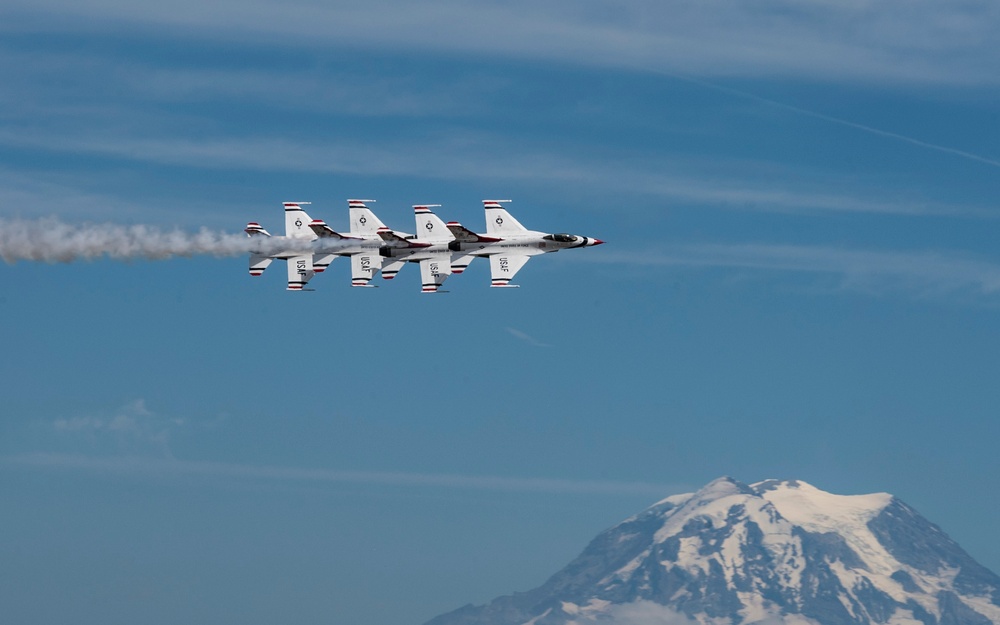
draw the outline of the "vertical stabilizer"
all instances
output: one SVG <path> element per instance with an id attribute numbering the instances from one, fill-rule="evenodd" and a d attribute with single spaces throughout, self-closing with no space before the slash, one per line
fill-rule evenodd
<path id="1" fill-rule="evenodd" d="M 375 201 L 371 200 L 349 199 L 350 224 L 350 233 L 354 235 L 375 235 L 379 228 L 384 228 L 385 224 L 368 208 L 366 203 Z"/>
<path id="2" fill-rule="evenodd" d="M 316 234 L 310 229 L 309 225 L 313 220 L 301 207 L 310 204 L 309 202 L 284 202 L 285 222 L 285 236 L 293 238 L 299 238 L 312 240 L 317 238 Z"/>
<path id="3" fill-rule="evenodd" d="M 487 234 L 502 237 L 505 235 L 520 234 L 528 230 L 522 225 L 501 206 L 501 203 L 507 203 L 511 200 L 483 200 L 484 204 Z"/>
<path id="4" fill-rule="evenodd" d="M 430 208 L 440 206 L 441 205 L 413 205 L 415 217 L 416 231 L 416 235 L 419 239 L 430 242 L 441 243 L 452 241 L 455 238 L 447 226 Z"/>

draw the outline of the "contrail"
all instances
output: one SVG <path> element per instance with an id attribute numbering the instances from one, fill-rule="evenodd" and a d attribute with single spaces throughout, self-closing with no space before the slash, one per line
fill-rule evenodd
<path id="1" fill-rule="evenodd" d="M 684 75 L 667 72 L 662 73 L 673 78 L 732 95 L 787 110 L 795 113 L 852 128 L 880 136 L 908 143 L 917 146 L 960 157 L 996 167 L 1000 167 L 1000 160 L 995 159 L 955 148 L 925 141 L 908 136 L 892 132 L 796 106 L 741 90 Z"/>
<path id="2" fill-rule="evenodd" d="M 318 468 L 300 468 L 142 457 L 94 457 L 66 454 L 32 453 L 0 457 L 0 464 L 47 469 L 74 469 L 123 475 L 165 477 L 185 475 L 290 481 L 338 483 L 414 487 L 437 487 L 478 490 L 575 494 L 624 495 L 644 495 L 661 497 L 666 493 L 686 492 L 690 486 L 607 480 L 583 480 L 552 478 L 415 473 L 380 471 L 347 471 Z"/>
<path id="3" fill-rule="evenodd" d="M 36 220 L 0 220 L 0 258 L 10 264 L 23 260 L 53 263 L 104 258 L 119 260 L 143 259 L 156 260 L 199 255 L 236 256 L 252 252 L 275 253 L 279 251 L 311 251 L 315 247 L 307 240 L 296 241 L 278 237 L 271 239 L 250 238 L 242 234 L 213 231 L 203 228 L 195 232 L 144 225 L 90 224 L 76 225 L 63 222 L 54 217 Z"/>

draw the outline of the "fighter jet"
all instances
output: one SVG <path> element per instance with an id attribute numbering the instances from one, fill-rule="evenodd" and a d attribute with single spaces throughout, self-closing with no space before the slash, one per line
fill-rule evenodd
<path id="1" fill-rule="evenodd" d="M 316 234 L 307 226 L 312 220 L 301 207 L 310 202 L 284 202 L 285 222 L 285 236 L 270 240 L 258 250 L 251 252 L 249 263 L 249 272 L 251 276 L 261 276 L 274 259 L 283 259 L 287 261 L 288 278 L 287 290 L 301 291 L 315 274 L 325 269 L 332 257 L 326 254 L 321 256 L 312 252 L 310 242 L 316 239 Z M 244 231 L 251 238 L 271 238 L 271 234 L 256 222 L 249 222 Z"/>
<path id="2" fill-rule="evenodd" d="M 383 242 L 376 237 L 367 238 L 343 235 L 334 231 L 321 220 L 313 220 L 301 207 L 309 202 L 284 202 L 286 235 L 282 237 L 273 237 L 256 222 L 249 222 L 244 230 L 249 237 L 262 239 L 260 248 L 250 253 L 249 272 L 252 276 L 260 276 L 275 258 L 287 260 L 288 275 L 287 290 L 302 291 L 311 278 L 317 273 L 322 273 L 338 255 L 378 257 L 378 251 Z M 364 282 L 371 279 L 370 272 Z"/>
<path id="3" fill-rule="evenodd" d="M 444 222 L 432 212 L 431 208 L 441 205 L 413 205 L 417 231 L 416 235 L 397 232 L 383 226 L 377 232 L 387 244 L 381 252 L 386 259 L 382 272 L 384 279 L 393 279 L 406 262 L 420 263 L 422 292 L 427 293 L 443 292 L 440 288 L 451 273 L 451 252 L 448 244 L 455 239 Z"/>
<path id="4" fill-rule="evenodd" d="M 382 257 L 379 250 L 386 244 L 377 233 L 378 226 L 373 223 L 378 221 L 366 206 L 365 202 L 374 202 L 374 200 L 348 199 L 351 220 L 350 235 L 346 237 L 337 233 L 320 220 L 315 220 L 310 223 L 310 227 L 321 240 L 338 239 L 348 241 L 335 255 L 350 256 L 352 269 L 352 287 L 375 287 L 369 283 L 382 267 Z"/>
<path id="5" fill-rule="evenodd" d="M 532 256 L 572 248 L 600 245 L 603 240 L 565 233 L 550 234 L 528 230 L 500 205 L 511 200 L 484 200 L 486 223 L 486 234 L 477 234 L 466 228 L 458 222 L 448 222 L 447 227 L 455 237 L 448 247 L 454 253 L 451 265 L 452 273 L 462 273 L 476 256 L 489 256 L 491 271 L 491 287 L 518 287 L 510 283 L 514 276 Z"/>

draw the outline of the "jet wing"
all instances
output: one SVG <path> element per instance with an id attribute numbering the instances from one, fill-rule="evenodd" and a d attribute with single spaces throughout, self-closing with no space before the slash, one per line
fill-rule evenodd
<path id="1" fill-rule="evenodd" d="M 498 242 L 503 239 L 480 235 L 470 230 L 462 225 L 458 222 L 449 222 L 445 225 L 457 241 L 469 243 L 482 242 Z"/>
<path id="2" fill-rule="evenodd" d="M 376 232 L 384 241 L 392 243 L 402 244 L 406 247 L 427 247 L 431 246 L 431 243 L 419 243 L 404 237 L 389 228 L 381 228 Z"/>
<path id="3" fill-rule="evenodd" d="M 295 256 L 287 259 L 288 281 L 287 290 L 301 291 L 312 277 L 316 274 L 313 269 L 313 254 Z"/>
<path id="4" fill-rule="evenodd" d="M 422 292 L 428 293 L 439 292 L 440 287 L 451 273 L 450 253 L 444 252 L 442 253 L 432 254 L 430 258 L 419 261 L 421 273 L 422 288 Z"/>
<path id="5" fill-rule="evenodd" d="M 510 281 L 514 276 L 527 262 L 531 257 L 527 255 L 515 254 L 496 254 L 490 256 L 491 276 L 491 287 L 514 287 L 518 285 L 509 285 Z"/>
<path id="6" fill-rule="evenodd" d="M 375 286 L 368 284 L 375 275 L 382 267 L 382 257 L 376 253 L 359 253 L 351 256 L 352 272 L 352 286 L 360 287 Z"/>
<path id="7" fill-rule="evenodd" d="M 346 239 L 352 239 L 357 237 L 346 236 L 336 232 L 323 221 L 318 219 L 310 221 L 309 227 L 315 235 L 321 238 Z"/>

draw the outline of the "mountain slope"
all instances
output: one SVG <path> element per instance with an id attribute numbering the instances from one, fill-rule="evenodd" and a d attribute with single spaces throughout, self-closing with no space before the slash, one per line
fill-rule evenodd
<path id="1" fill-rule="evenodd" d="M 427 625 L 536 625 L 681 623 L 724 624 L 776 623 L 834 625 L 983 625 L 1000 624 L 1000 578 L 977 563 L 942 531 L 899 500 L 887 494 L 847 496 L 830 494 L 800 481 L 767 481 L 748 486 L 729 478 L 719 478 L 695 493 L 670 497 L 597 536 L 579 557 L 537 589 L 499 598 L 484 606 L 467 606 L 431 620 Z"/>

